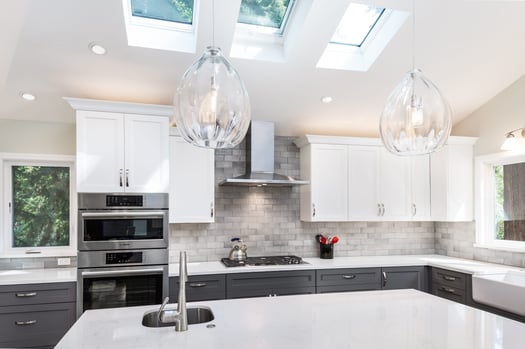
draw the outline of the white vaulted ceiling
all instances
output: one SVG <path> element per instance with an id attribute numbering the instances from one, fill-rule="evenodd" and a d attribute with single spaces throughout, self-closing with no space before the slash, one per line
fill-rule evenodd
<path id="1" fill-rule="evenodd" d="M 2 53 L 0 57 L 0 119 L 34 120 L 56 122 L 74 122 L 74 113 L 62 96 L 171 105 L 174 92 L 183 73 L 211 42 L 211 0 L 200 0 L 196 53 L 184 53 L 128 46 L 121 0 L 18 0 L 9 2 L 0 14 Z M 287 48 L 285 62 L 272 62 L 234 58 L 230 59 L 245 82 L 250 95 L 253 119 L 275 121 L 278 135 L 324 134 L 358 136 L 377 136 L 379 116 L 388 95 L 411 67 L 412 45 L 412 21 L 407 19 L 367 72 L 315 68 L 349 0 L 296 0 L 310 3 L 310 11 L 297 31 L 294 43 Z M 522 76 L 525 72 L 525 1 L 416 0 L 416 64 L 441 90 L 451 104 L 454 122 L 458 122 Z M 240 0 L 216 0 L 215 41 L 229 57 Z M 359 0 L 357 2 L 411 12 L 411 0 Z M 88 50 L 89 42 L 98 42 L 107 48 L 107 54 L 98 57 Z M 21 90 L 37 94 L 37 100 L 30 103 L 19 98 Z M 333 96 L 333 102 L 327 105 L 320 102 L 321 96 Z"/>

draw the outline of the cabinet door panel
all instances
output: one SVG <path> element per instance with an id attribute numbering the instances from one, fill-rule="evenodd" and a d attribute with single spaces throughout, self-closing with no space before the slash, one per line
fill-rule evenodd
<path id="1" fill-rule="evenodd" d="M 388 290 L 391 289 L 407 289 L 411 288 L 423 291 L 427 291 L 427 276 L 425 267 L 421 266 L 417 266 L 415 267 L 388 267 L 382 268 L 382 289 Z"/>
<path id="2" fill-rule="evenodd" d="M 378 154 L 378 147 L 372 146 L 350 146 L 349 151 L 348 200 L 349 200 L 349 214 L 350 220 L 371 220 L 378 219 L 380 212 L 378 206 L 377 192 Z"/>
<path id="3" fill-rule="evenodd" d="M 385 149 L 381 147 L 380 164 L 380 173 L 378 181 L 380 197 L 379 201 L 384 205 L 384 210 L 382 218 L 385 220 L 393 219 L 391 220 L 410 219 L 409 208 L 409 183 L 409 158 L 397 156 L 390 153 Z"/>
<path id="4" fill-rule="evenodd" d="M 347 146 L 333 145 L 312 145 L 312 172 L 311 179 L 312 201 L 312 221 L 343 221 L 347 220 L 348 205 L 347 195 L 348 191 L 348 150 Z"/>
<path id="5" fill-rule="evenodd" d="M 429 155 L 425 155 L 421 156 L 416 156 L 411 158 L 411 169 L 410 173 L 411 177 L 411 214 L 413 220 L 426 220 L 430 219 L 430 159 Z"/>
<path id="6" fill-rule="evenodd" d="M 124 191 L 120 181 L 121 171 L 124 171 L 124 142 L 123 115 L 118 113 L 99 112 L 87 111 L 78 111 L 76 120 L 77 124 L 77 188 L 78 192 L 119 192 Z"/>
<path id="7" fill-rule="evenodd" d="M 169 122 L 168 117 L 148 116 L 126 114 L 125 117 L 125 177 L 125 191 L 130 192 L 168 192 L 169 182 L 169 147 L 168 143 L 169 133 Z"/>
<path id="8" fill-rule="evenodd" d="M 226 286 L 227 298 L 241 298 L 248 297 L 267 296 L 275 294 L 285 294 L 313 293 L 315 290 L 315 270 L 309 270 L 307 271 L 291 271 L 269 272 L 248 273 L 230 274 L 226 275 Z"/>
<path id="9" fill-rule="evenodd" d="M 192 145 L 183 140 L 182 137 L 170 136 L 170 143 L 170 223 L 214 222 L 214 195 L 215 191 L 214 160 L 214 150 L 201 148 Z"/>

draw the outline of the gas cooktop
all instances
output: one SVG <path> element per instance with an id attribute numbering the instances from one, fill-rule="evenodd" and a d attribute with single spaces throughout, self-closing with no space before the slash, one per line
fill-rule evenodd
<path id="1" fill-rule="evenodd" d="M 306 264 L 301 257 L 290 255 L 286 256 L 267 256 L 253 257 L 249 257 L 244 261 L 236 261 L 225 258 L 221 259 L 222 263 L 227 267 L 252 266 L 280 265 Z"/>

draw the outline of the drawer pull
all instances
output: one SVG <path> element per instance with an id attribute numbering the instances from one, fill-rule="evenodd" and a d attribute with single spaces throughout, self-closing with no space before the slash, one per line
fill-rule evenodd
<path id="1" fill-rule="evenodd" d="M 15 324 L 18 326 L 22 326 L 33 325 L 37 323 L 37 320 L 30 320 L 26 321 L 15 321 Z"/>
<path id="2" fill-rule="evenodd" d="M 451 281 L 456 281 L 456 277 L 444 275 L 443 278 L 444 280 Z"/>
<path id="3" fill-rule="evenodd" d="M 205 282 L 202 282 L 198 283 L 190 283 L 189 286 L 192 287 L 198 288 L 199 287 L 203 287 L 207 286 L 207 283 Z"/>
<path id="4" fill-rule="evenodd" d="M 343 275 L 342 278 L 345 279 L 349 280 L 351 279 L 355 279 L 356 277 L 356 275 Z"/>
<path id="5" fill-rule="evenodd" d="M 453 288 L 445 287 L 441 287 L 441 290 L 448 293 L 455 294 L 455 289 Z"/>
<path id="6" fill-rule="evenodd" d="M 27 293 L 16 293 L 16 297 L 21 297 L 19 298 L 26 297 L 33 297 L 37 295 L 37 292 L 29 292 Z"/>

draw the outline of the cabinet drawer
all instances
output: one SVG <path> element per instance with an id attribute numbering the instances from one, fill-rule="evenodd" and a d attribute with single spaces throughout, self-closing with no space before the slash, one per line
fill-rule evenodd
<path id="1" fill-rule="evenodd" d="M 290 294 L 315 293 L 315 270 L 309 270 L 307 271 L 291 271 L 269 272 L 233 274 L 226 275 L 226 292 L 227 298 L 235 298 L 275 295 L 284 294 Z"/>
<path id="2" fill-rule="evenodd" d="M 66 283 L 56 283 L 34 284 L 13 285 L 3 286 L 0 287 L 0 306 L 28 305 L 33 304 L 55 303 L 60 302 L 74 302 L 76 298 L 76 283 L 72 282 Z"/>
<path id="3" fill-rule="evenodd" d="M 377 283 L 361 283 L 363 284 L 348 285 L 344 285 L 322 286 L 316 286 L 316 293 L 326 293 L 341 292 L 360 291 L 364 291 L 379 290 L 381 286 Z"/>
<path id="4" fill-rule="evenodd" d="M 467 275 L 462 273 L 436 268 L 432 268 L 432 284 L 436 283 L 450 287 L 454 289 L 458 289 L 465 290 L 466 288 L 466 283 Z"/>
<path id="5" fill-rule="evenodd" d="M 345 286 L 368 285 L 377 285 L 375 289 L 379 289 L 381 284 L 381 268 L 353 268 L 349 269 L 339 269 L 317 270 L 316 275 L 317 287 L 332 286 Z"/>
<path id="6" fill-rule="evenodd" d="M 194 276 L 189 276 L 186 285 L 186 297 L 188 301 L 217 300 L 226 298 L 226 279 L 225 275 L 196 275 Z M 177 301 L 179 284 L 178 283 L 179 277 L 170 277 L 169 283 L 170 297 L 172 303 Z"/>
<path id="7" fill-rule="evenodd" d="M 446 285 L 436 283 L 432 285 L 432 294 L 444 298 L 465 304 L 466 300 L 466 295 L 465 290 L 453 287 Z"/>
<path id="8" fill-rule="evenodd" d="M 75 316 L 76 304 L 72 302 L 70 303 L 44 304 L 37 305 L 15 306 L 0 307 L 0 327 L 2 335 L 0 337 L 0 347 L 14 347 L 18 348 L 40 346 L 54 346 L 67 331 L 75 321 Z"/>

